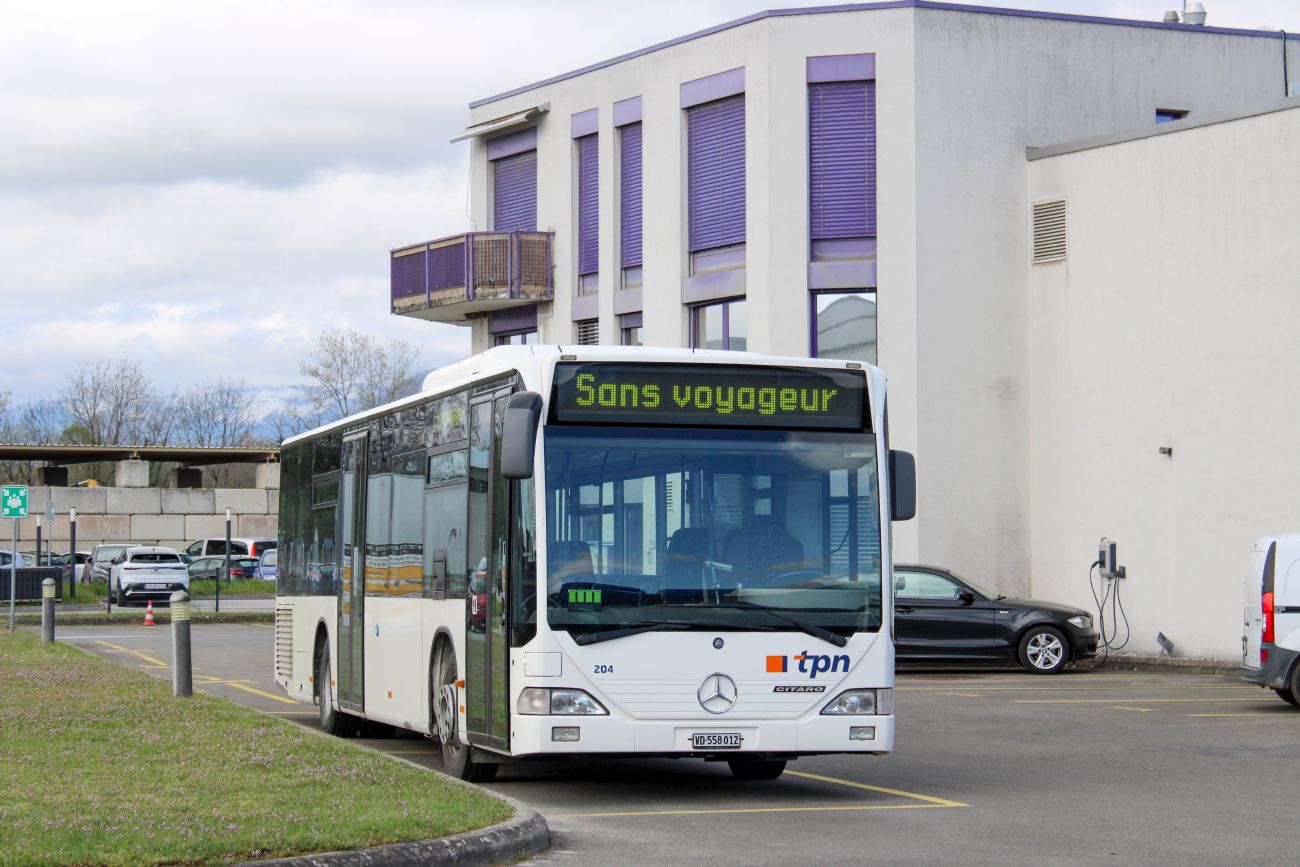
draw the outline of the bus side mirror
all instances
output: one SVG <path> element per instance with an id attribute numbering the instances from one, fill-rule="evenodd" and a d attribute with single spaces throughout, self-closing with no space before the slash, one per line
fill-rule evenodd
<path id="1" fill-rule="evenodd" d="M 533 476 L 537 430 L 541 420 L 542 398 L 538 393 L 523 391 L 510 396 L 504 419 L 501 446 L 501 472 L 504 477 L 510 479 L 527 479 Z"/>
<path id="2" fill-rule="evenodd" d="M 915 460 L 912 454 L 904 451 L 890 450 L 889 454 L 890 510 L 891 520 L 896 521 L 910 520 L 916 516 L 916 483 Z"/>

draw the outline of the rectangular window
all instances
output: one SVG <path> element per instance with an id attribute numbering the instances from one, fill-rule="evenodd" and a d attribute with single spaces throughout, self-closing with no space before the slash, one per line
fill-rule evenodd
<path id="1" fill-rule="evenodd" d="M 457 449 L 432 456 L 428 458 L 427 476 L 426 480 L 428 485 L 435 485 L 464 480 L 467 476 L 468 457 L 466 449 Z"/>
<path id="2" fill-rule="evenodd" d="M 576 341 L 578 345 L 595 345 L 599 344 L 599 328 L 597 319 L 575 321 Z"/>
<path id="3" fill-rule="evenodd" d="M 688 212 L 688 246 L 691 253 L 744 243 L 746 228 L 745 98 L 742 94 L 687 108 Z"/>
<path id="4" fill-rule="evenodd" d="M 628 346 L 642 346 L 642 336 L 643 314 L 638 312 L 620 315 L 621 345 Z"/>
<path id="5" fill-rule="evenodd" d="M 423 556 L 424 590 L 426 598 L 463 598 L 465 592 L 466 556 L 467 491 L 465 482 L 425 489 L 423 515 L 424 527 L 422 545 Z M 455 454 L 465 455 L 464 450 Z"/>
<path id="6" fill-rule="evenodd" d="M 598 134 L 592 134 L 576 139 L 577 157 L 578 266 L 579 282 L 579 295 L 597 291 L 599 263 Z"/>
<path id="7" fill-rule="evenodd" d="M 536 345 L 538 342 L 538 334 L 536 329 L 495 335 L 495 346 L 514 345 Z"/>
<path id="8" fill-rule="evenodd" d="M 823 252 L 826 258 L 864 258 L 875 249 L 869 242 L 876 234 L 875 102 L 874 81 L 836 81 L 809 84 L 809 187 L 810 231 L 814 260 Z"/>
<path id="9" fill-rule="evenodd" d="M 425 454 L 422 450 L 397 457 L 394 462 L 393 487 L 393 507 L 391 515 L 391 540 L 388 548 L 389 584 L 386 595 L 419 597 L 423 594 L 423 517 Z"/>
<path id="10" fill-rule="evenodd" d="M 493 226 L 495 232 L 520 231 L 530 232 L 536 230 L 536 150 L 530 150 L 492 161 L 493 171 Z"/>
<path id="11" fill-rule="evenodd" d="M 623 273 L 623 288 L 634 288 L 642 285 L 642 123 L 636 122 L 620 128 L 620 263 Z"/>
<path id="12" fill-rule="evenodd" d="M 694 311 L 692 334 L 692 348 L 742 351 L 747 349 L 747 334 L 746 303 L 744 298 L 712 305 L 697 307 Z"/>
<path id="13" fill-rule="evenodd" d="M 873 365 L 877 363 L 876 293 L 871 291 L 813 294 L 811 298 L 812 310 L 812 343 L 809 354 L 813 357 L 864 362 Z"/>
<path id="14" fill-rule="evenodd" d="M 1188 114 L 1187 110 L 1165 109 L 1156 109 L 1156 123 L 1162 123 L 1176 121 L 1185 118 Z"/>

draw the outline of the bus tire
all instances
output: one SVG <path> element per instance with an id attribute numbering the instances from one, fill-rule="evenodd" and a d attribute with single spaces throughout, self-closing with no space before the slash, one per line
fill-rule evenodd
<path id="1" fill-rule="evenodd" d="M 1028 630 L 1021 639 L 1019 646 L 1019 661 L 1026 670 L 1035 674 L 1055 674 L 1060 672 L 1070 660 L 1070 647 L 1067 639 L 1059 630 L 1049 626 L 1037 626 Z"/>
<path id="2" fill-rule="evenodd" d="M 317 679 L 321 693 L 319 707 L 321 729 L 326 733 L 334 736 L 347 738 L 356 736 L 362 721 L 358 718 L 335 708 L 333 700 L 334 688 L 328 643 L 322 649 L 319 662 Z"/>
<path id="3" fill-rule="evenodd" d="M 1287 701 L 1293 705 L 1300 706 L 1300 664 L 1294 664 L 1287 682 L 1287 687 L 1285 691 L 1290 695 L 1282 697 Z"/>
<path id="4" fill-rule="evenodd" d="M 787 762 L 783 760 L 729 760 L 728 764 L 735 778 L 743 780 L 774 780 L 781 776 L 785 769 Z"/>
<path id="5" fill-rule="evenodd" d="M 458 694 L 454 685 L 457 679 L 457 672 L 454 654 L 448 645 L 444 650 L 438 665 L 436 681 L 436 689 L 432 691 L 431 700 L 434 705 L 445 770 L 450 775 L 469 782 L 487 782 L 494 778 L 498 769 L 498 764 L 475 761 L 472 757 L 472 747 L 461 742 L 458 729 L 459 709 L 451 696 Z M 451 691 L 446 691 L 442 688 L 449 685 L 453 686 Z"/>

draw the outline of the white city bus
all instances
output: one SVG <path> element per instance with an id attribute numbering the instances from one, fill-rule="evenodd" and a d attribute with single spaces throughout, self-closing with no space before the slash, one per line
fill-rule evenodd
<path id="1" fill-rule="evenodd" d="M 502 761 L 564 755 L 691 757 L 728 761 L 737 777 L 774 779 L 798 755 L 889 752 L 894 738 L 892 608 L 890 521 L 913 516 L 915 472 L 910 454 L 888 451 L 884 375 L 874 367 L 852 362 L 652 348 L 527 346 L 500 347 L 432 372 L 417 395 L 285 441 L 282 462 L 275 675 L 290 696 L 319 705 L 322 728 L 335 735 L 382 734 L 398 726 L 439 738 L 448 771 L 465 779 L 488 780 Z"/>

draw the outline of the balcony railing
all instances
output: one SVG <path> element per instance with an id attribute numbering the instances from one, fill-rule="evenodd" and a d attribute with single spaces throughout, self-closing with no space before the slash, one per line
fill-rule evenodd
<path id="1" fill-rule="evenodd" d="M 471 232 L 434 241 L 391 250 L 391 301 L 393 313 L 438 321 L 454 322 L 465 321 L 469 314 L 552 299 L 552 232 Z"/>

